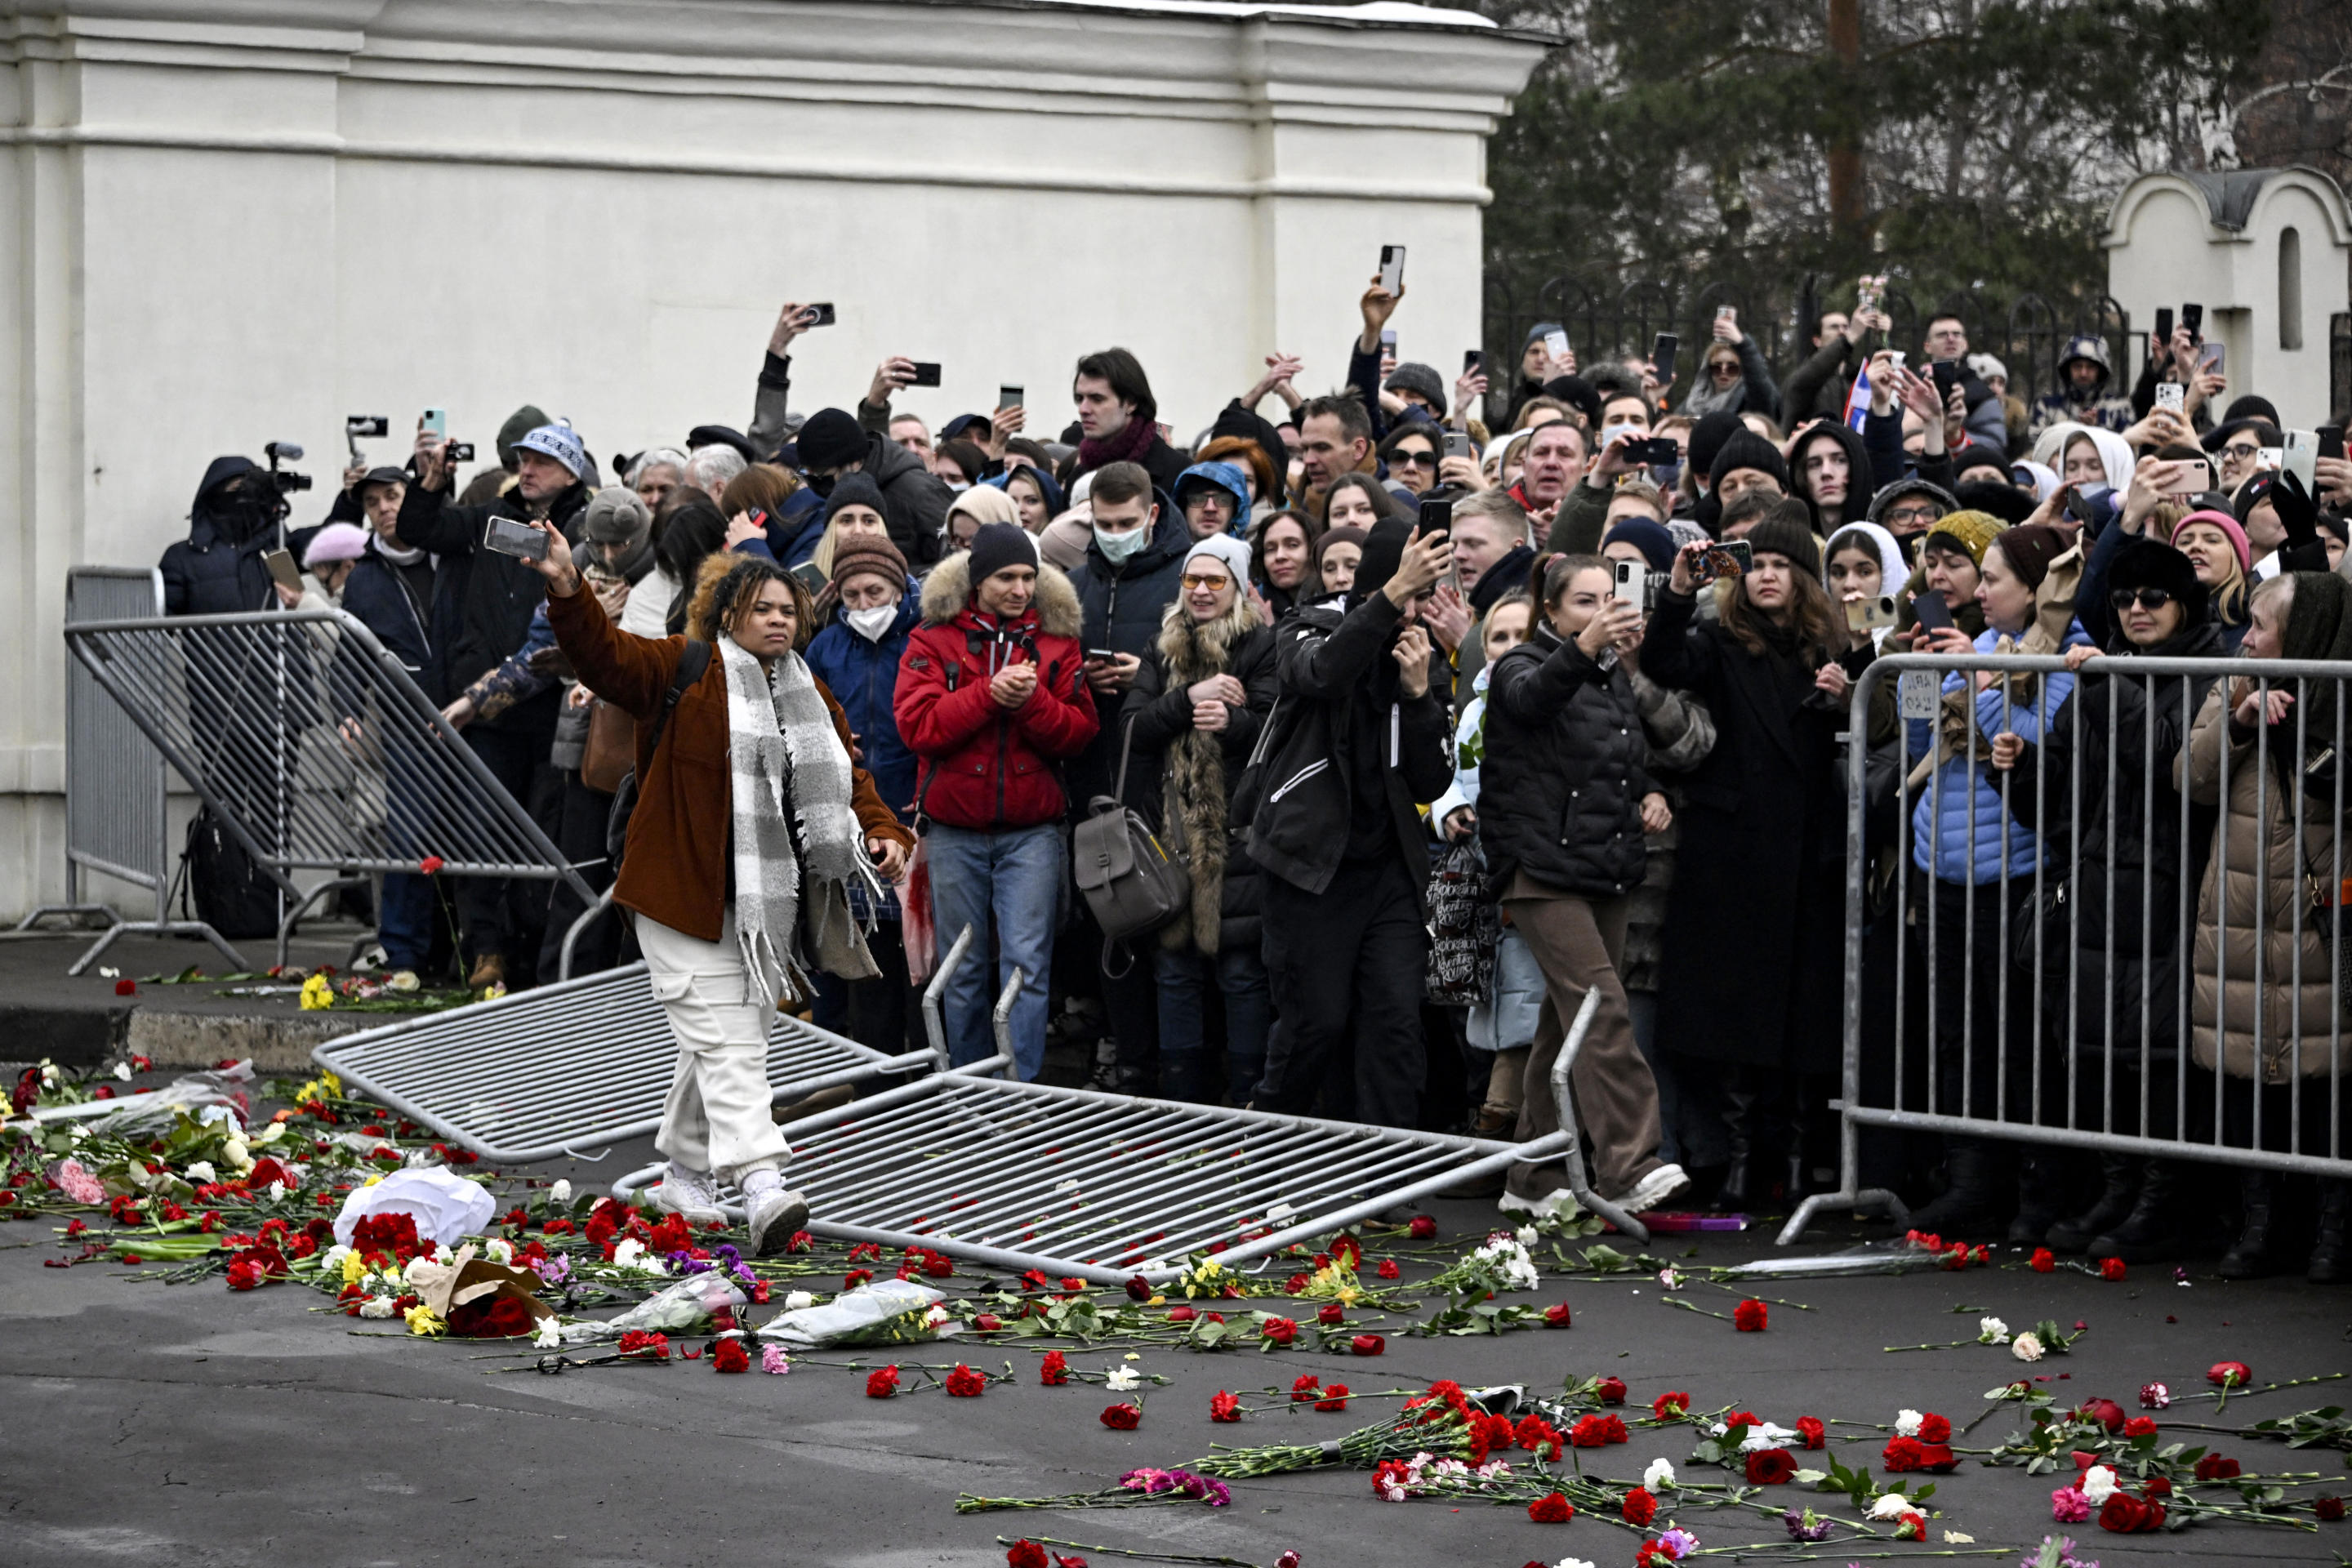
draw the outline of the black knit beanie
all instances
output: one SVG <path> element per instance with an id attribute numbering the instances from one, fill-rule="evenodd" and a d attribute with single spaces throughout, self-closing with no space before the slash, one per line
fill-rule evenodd
<path id="1" fill-rule="evenodd" d="M 1744 426 L 1725 440 L 1709 465 L 1710 490 L 1719 490 L 1729 473 L 1738 469 L 1751 469 L 1772 475 L 1785 494 L 1790 486 L 1789 468 L 1776 446 Z"/>
<path id="2" fill-rule="evenodd" d="M 1038 566 L 1039 559 L 1034 537 L 1017 524 L 1009 523 L 984 524 L 976 531 L 969 550 L 968 571 L 970 588 L 976 590 L 984 580 L 1006 567 L 1019 565 Z"/>

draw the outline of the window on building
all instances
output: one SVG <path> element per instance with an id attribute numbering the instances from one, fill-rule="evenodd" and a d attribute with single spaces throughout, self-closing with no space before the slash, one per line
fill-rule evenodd
<path id="1" fill-rule="evenodd" d="M 2278 244 L 2278 278 L 2277 299 L 2280 350 L 2289 352 L 2300 351 L 2304 346 L 2300 239 L 2298 229 L 2288 227 L 2281 230 Z"/>

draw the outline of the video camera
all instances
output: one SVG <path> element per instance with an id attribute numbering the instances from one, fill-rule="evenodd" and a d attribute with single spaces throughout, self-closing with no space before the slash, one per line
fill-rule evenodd
<path id="1" fill-rule="evenodd" d="M 265 444 L 264 452 L 268 460 L 268 479 L 280 496 L 313 488 L 313 480 L 310 476 L 278 468 L 281 460 L 289 463 L 301 461 L 305 449 L 298 443 L 288 441 L 272 441 Z"/>

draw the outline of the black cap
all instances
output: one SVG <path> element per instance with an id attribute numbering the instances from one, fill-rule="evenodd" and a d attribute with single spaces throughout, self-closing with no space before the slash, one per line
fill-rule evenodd
<path id="1" fill-rule="evenodd" d="M 866 433 L 851 415 L 837 408 L 824 408 L 811 416 L 800 429 L 796 444 L 799 456 L 808 470 L 816 471 L 841 468 L 866 458 L 869 448 Z"/>
<path id="2" fill-rule="evenodd" d="M 401 468 L 390 466 L 380 466 L 368 470 L 353 488 L 355 493 L 369 485 L 406 484 L 410 476 Z"/>
<path id="3" fill-rule="evenodd" d="M 724 445 L 737 450 L 749 464 L 757 460 L 751 444 L 744 435 L 730 427 L 714 425 L 702 425 L 692 428 L 686 439 L 686 448 L 689 453 L 700 447 L 714 445 Z"/>

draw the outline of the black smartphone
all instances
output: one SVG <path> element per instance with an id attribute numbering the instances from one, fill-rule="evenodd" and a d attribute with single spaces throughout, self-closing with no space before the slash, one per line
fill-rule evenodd
<path id="1" fill-rule="evenodd" d="M 1000 385 L 999 409 L 1020 407 L 1024 405 L 1024 388 L 1018 385 Z"/>
<path id="2" fill-rule="evenodd" d="M 2345 457 L 2344 426 L 2340 425 L 2323 425 L 2315 429 L 2316 458 L 2340 460 Z"/>
<path id="3" fill-rule="evenodd" d="M 1720 577 L 1744 576 L 1752 567 L 1753 547 L 1746 538 L 1708 542 L 1699 561 L 1699 575 L 1702 582 L 1712 582 Z"/>
<path id="4" fill-rule="evenodd" d="M 1651 359 L 1658 383 L 1662 387 L 1671 385 L 1675 378 L 1676 355 L 1679 344 L 1678 336 L 1670 332 L 1659 332 L 1654 338 Z"/>
<path id="5" fill-rule="evenodd" d="M 1483 370 L 1484 354 L 1482 350 L 1472 349 L 1465 352 L 1463 362 L 1463 371 L 1465 374 Z"/>
<path id="6" fill-rule="evenodd" d="M 1931 374 L 1940 397 L 1948 399 L 1951 389 L 1960 384 L 1966 373 L 1965 363 L 1958 361 L 1935 362 L 1931 366 Z"/>
<path id="7" fill-rule="evenodd" d="M 1451 500 L 1423 500 L 1419 506 L 1419 531 L 1424 537 L 1433 534 L 1450 532 L 1452 515 L 1454 502 Z"/>
<path id="8" fill-rule="evenodd" d="M 822 593 L 829 584 L 828 576 L 812 562 L 803 563 L 790 569 L 793 575 L 800 580 L 813 595 Z"/>
<path id="9" fill-rule="evenodd" d="M 1627 442 L 1622 448 L 1623 456 L 1630 461 L 1645 465 L 1679 464 L 1682 457 L 1681 449 L 1672 437 L 1650 437 Z"/>
<path id="10" fill-rule="evenodd" d="M 2104 483 L 2084 482 L 2067 488 L 2063 511 L 2086 525 L 2096 526 L 2105 515 L 2110 487 Z"/>
<path id="11" fill-rule="evenodd" d="M 835 306 L 830 302 L 812 303 L 803 308 L 798 321 L 803 329 L 833 325 L 836 323 Z"/>
<path id="12" fill-rule="evenodd" d="M 485 548 L 497 552 L 528 560 L 543 560 L 549 552 L 548 536 L 537 529 L 510 519 L 494 516 L 488 520 L 483 542 Z"/>
<path id="13" fill-rule="evenodd" d="M 1920 627 L 1931 631 L 1939 631 L 1953 628 L 1955 624 L 1941 593 L 1930 587 L 1923 590 L 1912 601 L 1915 622 Z"/>
<path id="14" fill-rule="evenodd" d="M 444 455 L 446 462 L 454 463 L 470 462 L 476 460 L 476 447 L 474 443 L 454 441 L 447 444 Z"/>
<path id="15" fill-rule="evenodd" d="M 1117 650 L 1108 648 L 1086 648 L 1082 650 L 1085 659 L 1090 662 L 1099 661 L 1109 662 L 1118 660 L 1120 657 Z"/>
<path id="16" fill-rule="evenodd" d="M 1402 292 L 1405 257 L 1405 247 L 1401 245 L 1384 245 L 1381 249 L 1379 272 L 1381 287 L 1393 295 Z"/>
<path id="17" fill-rule="evenodd" d="M 941 365 L 935 362 L 914 362 L 912 365 L 913 377 L 909 384 L 916 386 L 936 387 L 941 385 Z"/>
<path id="18" fill-rule="evenodd" d="M 2174 331 L 2174 312 L 2171 307 L 2158 307 L 2156 313 L 2152 342 L 2162 345 L 2168 345 Z"/>
<path id="19" fill-rule="evenodd" d="M 2193 341 L 2201 341 L 2202 303 L 2184 303 L 2180 309 L 2180 324 L 2188 330 Z"/>

